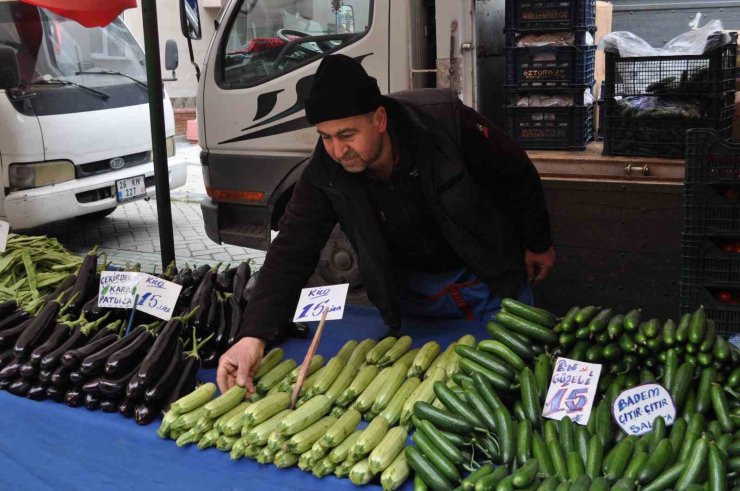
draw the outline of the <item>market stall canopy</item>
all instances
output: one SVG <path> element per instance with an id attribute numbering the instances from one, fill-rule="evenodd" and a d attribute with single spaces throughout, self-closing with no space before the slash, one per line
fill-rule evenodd
<path id="1" fill-rule="evenodd" d="M 137 7 L 137 0 L 21 0 L 22 2 L 50 10 L 62 16 L 73 20 L 86 27 L 102 27 L 107 25 L 111 22 L 126 9 Z"/>

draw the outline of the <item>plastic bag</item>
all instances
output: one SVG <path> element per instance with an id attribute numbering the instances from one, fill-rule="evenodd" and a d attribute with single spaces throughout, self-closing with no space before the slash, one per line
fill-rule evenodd
<path id="1" fill-rule="evenodd" d="M 555 32 L 553 33 L 526 34 L 518 36 L 516 42 L 516 47 L 531 47 L 554 46 L 571 46 L 575 44 L 575 33 L 571 32 Z M 584 41 L 586 45 L 594 45 L 594 39 L 591 33 L 586 33 Z"/>
<path id="2" fill-rule="evenodd" d="M 517 96 L 516 103 L 517 107 L 571 107 L 575 105 L 573 96 L 558 94 L 553 95 L 549 94 L 528 94 L 521 96 Z M 589 88 L 584 91 L 584 105 L 588 106 L 594 103 L 594 98 Z"/>
<path id="3" fill-rule="evenodd" d="M 637 118 L 670 119 L 699 119 L 703 117 L 704 112 L 701 104 L 697 101 L 668 97 L 646 96 L 634 96 L 620 99 L 615 106 L 615 112 L 614 116 Z"/>
<path id="4" fill-rule="evenodd" d="M 641 38 L 630 32 L 624 31 L 617 31 L 604 35 L 599 44 L 599 49 L 616 53 L 623 57 L 630 57 L 692 55 L 701 55 L 727 44 L 730 40 L 729 34 L 723 32 L 722 22 L 718 20 L 711 20 L 704 27 L 684 33 L 670 40 L 661 48 L 653 47 Z"/>

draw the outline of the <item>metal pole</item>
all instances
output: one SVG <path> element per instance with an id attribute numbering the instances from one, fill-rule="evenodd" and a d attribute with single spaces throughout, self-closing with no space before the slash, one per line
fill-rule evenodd
<path id="1" fill-rule="evenodd" d="M 175 258 L 169 183 L 169 177 L 166 148 L 166 140 L 164 119 L 163 86 L 161 73 L 156 0 L 141 0 L 142 10 L 146 66 L 147 75 L 153 158 L 157 208 L 162 264 L 163 271 Z"/>

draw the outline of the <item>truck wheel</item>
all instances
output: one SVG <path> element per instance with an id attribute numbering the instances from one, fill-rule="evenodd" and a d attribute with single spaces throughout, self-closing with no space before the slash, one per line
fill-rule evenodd
<path id="1" fill-rule="evenodd" d="M 338 225 L 337 225 L 332 232 L 325 246 L 321 252 L 318 265 L 313 275 L 309 281 L 308 286 L 316 286 L 349 283 L 349 287 L 347 301 L 351 303 L 368 305 L 369 303 L 362 281 L 359 266 L 358 258 L 351 244 Z"/>
<path id="2" fill-rule="evenodd" d="M 84 220 L 98 220 L 106 217 L 113 213 L 117 208 L 117 206 L 107 209 L 101 210 L 77 217 Z"/>

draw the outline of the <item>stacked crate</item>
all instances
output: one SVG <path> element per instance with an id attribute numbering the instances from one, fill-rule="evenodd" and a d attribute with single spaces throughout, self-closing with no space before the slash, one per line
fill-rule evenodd
<path id="1" fill-rule="evenodd" d="M 506 126 L 508 133 L 525 149 L 583 150 L 593 135 L 593 104 L 584 100 L 584 91 L 593 89 L 596 46 L 585 43 L 595 32 L 596 0 L 506 0 Z M 517 47 L 519 36 L 548 33 L 573 34 L 575 43 L 564 46 L 539 46 Z M 523 98 L 530 99 L 533 95 L 537 97 L 550 97 L 567 96 L 572 98 L 574 105 L 567 107 L 518 107 L 517 101 Z"/>
<path id="2" fill-rule="evenodd" d="M 686 131 L 695 128 L 705 128 L 717 130 L 723 137 L 730 137 L 732 130 L 734 110 L 737 33 L 730 33 L 730 42 L 701 55 L 650 56 L 642 57 L 623 57 L 611 52 L 606 52 L 605 91 L 606 115 L 604 141 L 604 155 L 650 156 L 670 158 L 683 158 L 686 151 Z M 664 108 L 643 110 L 650 101 L 658 101 Z M 691 109 L 678 113 L 671 108 L 680 105 Z M 719 45 L 721 34 L 715 34 Z"/>
<path id="3" fill-rule="evenodd" d="M 681 309 L 685 313 L 690 312 L 703 305 L 707 312 L 708 318 L 713 319 L 719 332 L 729 335 L 740 331 L 740 143 L 725 141 L 720 133 L 706 129 L 688 130 L 687 142 L 686 173 L 684 188 L 684 209 L 682 243 L 682 276 L 680 288 Z"/>

